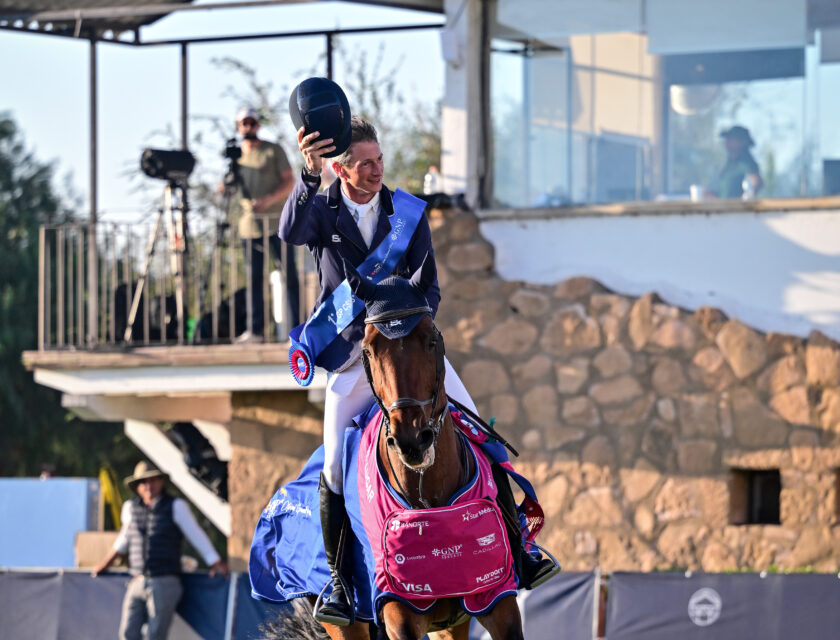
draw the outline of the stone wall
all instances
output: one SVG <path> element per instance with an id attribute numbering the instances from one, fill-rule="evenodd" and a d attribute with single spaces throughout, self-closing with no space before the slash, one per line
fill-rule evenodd
<path id="1" fill-rule="evenodd" d="M 305 390 L 284 392 L 237 392 L 232 395 L 233 417 L 229 426 L 232 446 L 229 468 L 229 496 L 231 507 L 231 535 L 228 540 L 228 552 L 231 569 L 240 571 L 247 570 L 247 561 L 254 529 L 260 513 L 276 490 L 283 484 L 297 477 L 305 462 L 322 441 L 322 410 L 308 402 Z"/>
<path id="2" fill-rule="evenodd" d="M 675 568 L 718 570 L 810 567 L 831 572 L 840 568 L 839 484 L 840 450 L 840 346 L 816 332 L 806 340 L 778 334 L 762 334 L 710 307 L 691 312 L 662 303 L 653 293 L 639 298 L 616 295 L 587 277 L 574 278 L 550 287 L 503 281 L 493 272 L 493 247 L 481 238 L 476 217 L 468 211 L 432 211 L 431 220 L 443 300 L 436 320 L 445 337 L 447 353 L 485 417 L 497 416 L 497 426 L 523 453 L 514 464 L 534 480 L 548 519 L 541 540 L 569 569 L 644 570 Z M 781 477 L 780 525 L 738 525 L 741 496 L 734 470 L 779 469 Z"/>

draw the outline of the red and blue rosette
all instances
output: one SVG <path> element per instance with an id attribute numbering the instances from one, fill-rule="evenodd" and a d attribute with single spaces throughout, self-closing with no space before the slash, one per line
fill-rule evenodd
<path id="1" fill-rule="evenodd" d="M 291 330 L 289 337 L 291 345 L 289 351 L 289 364 L 291 373 L 296 382 L 300 385 L 304 387 L 308 386 L 312 381 L 314 376 L 314 359 L 310 349 L 305 343 L 305 338 L 301 339 L 305 325 L 300 325 Z"/>
<path id="2" fill-rule="evenodd" d="M 296 382 L 300 385 L 304 387 L 308 386 L 312 381 L 314 376 L 314 365 L 311 357 L 306 348 L 302 345 L 293 340 L 289 352 L 289 364 L 291 373 Z"/>

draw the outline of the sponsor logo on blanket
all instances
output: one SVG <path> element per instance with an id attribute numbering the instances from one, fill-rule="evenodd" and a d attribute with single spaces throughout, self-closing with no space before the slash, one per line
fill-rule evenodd
<path id="1" fill-rule="evenodd" d="M 477 576 L 475 579 L 477 584 L 484 584 L 493 580 L 499 578 L 506 569 L 505 567 L 501 567 L 489 572 L 488 572 L 481 576 Z"/>
<path id="2" fill-rule="evenodd" d="M 422 560 L 426 558 L 426 554 L 421 554 L 407 557 L 401 553 L 397 553 L 394 558 L 396 563 L 402 565 L 407 561 L 411 561 Z"/>
<path id="3" fill-rule="evenodd" d="M 432 593 L 432 591 L 429 584 L 417 584 L 411 583 L 401 582 L 402 589 L 406 592 L 413 593 Z"/>
<path id="4" fill-rule="evenodd" d="M 266 507 L 263 512 L 266 517 L 271 518 L 280 513 L 299 515 L 311 518 L 312 514 L 310 507 L 303 503 L 290 500 L 285 497 L 271 500 Z"/>
<path id="5" fill-rule="evenodd" d="M 433 548 L 431 553 L 435 558 L 444 559 L 454 559 L 462 556 L 462 552 L 463 544 L 459 544 L 457 545 L 453 545 L 441 548 Z"/>
<path id="6" fill-rule="evenodd" d="M 428 528 L 430 523 L 427 521 L 414 521 L 404 522 L 396 519 L 392 519 L 390 525 L 391 531 L 396 531 L 406 527 L 413 528 L 417 528 L 421 529 L 425 527 Z"/>
<path id="7" fill-rule="evenodd" d="M 462 514 L 462 522 L 468 522 L 478 518 L 484 515 L 492 512 L 492 507 L 485 507 L 476 512 L 467 512 Z"/>
<path id="8" fill-rule="evenodd" d="M 496 537 L 495 532 L 485 536 L 479 537 L 476 540 L 481 547 L 485 547 L 490 545 L 494 542 Z"/>

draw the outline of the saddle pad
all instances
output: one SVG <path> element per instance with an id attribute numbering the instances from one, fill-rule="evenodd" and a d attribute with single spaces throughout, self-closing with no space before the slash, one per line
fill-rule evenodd
<path id="1" fill-rule="evenodd" d="M 508 579 L 512 563 L 506 531 L 502 516 L 495 502 L 484 497 L 449 506 L 418 510 L 396 509 L 386 518 L 383 529 L 383 543 L 385 575 L 389 588 L 395 593 L 408 597 L 439 598 L 466 596 L 487 591 Z"/>

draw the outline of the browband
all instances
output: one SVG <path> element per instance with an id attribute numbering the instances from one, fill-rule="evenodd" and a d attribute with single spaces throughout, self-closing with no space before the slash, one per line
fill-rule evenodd
<path id="1" fill-rule="evenodd" d="M 364 319 L 365 324 L 371 324 L 400 319 L 415 315 L 421 313 L 425 313 L 432 314 L 432 309 L 428 306 L 421 307 L 416 307 L 398 310 L 388 311 L 373 316 L 369 316 Z"/>

